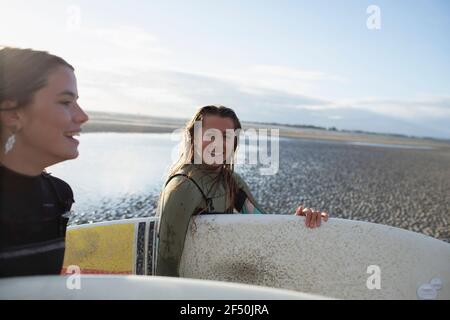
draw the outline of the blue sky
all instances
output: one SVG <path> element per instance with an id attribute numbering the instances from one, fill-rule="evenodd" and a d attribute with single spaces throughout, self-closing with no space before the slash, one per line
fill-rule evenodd
<path id="1" fill-rule="evenodd" d="M 207 104 L 223 104 L 234 108 L 242 120 L 307 124 L 329 127 L 450 138 L 450 1 L 444 1 L 230 1 L 71 1 L 20 1 L 0 0 L 0 44 L 43 49 L 62 56 L 75 66 L 79 83 L 80 101 L 85 109 L 189 118 L 199 106 Z M 365 24 L 370 15 L 365 10 L 371 5 L 379 6 L 381 16 L 381 30 L 369 30 Z"/>

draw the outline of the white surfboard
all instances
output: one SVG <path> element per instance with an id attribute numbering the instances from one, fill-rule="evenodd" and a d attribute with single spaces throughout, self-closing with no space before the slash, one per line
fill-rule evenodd
<path id="1" fill-rule="evenodd" d="M 240 284 L 204 280 L 184 279 L 169 277 L 118 275 L 96 275 L 84 275 L 77 279 L 72 276 L 42 276 L 0 279 L 0 300 L 34 299 L 47 300 L 127 300 L 310 300 L 325 299 L 327 298 L 293 291 Z"/>
<path id="2" fill-rule="evenodd" d="M 181 277 L 241 283 L 293 290 L 324 297 L 348 299 L 450 299 L 450 244 L 421 234 L 383 225 L 350 220 L 331 219 L 315 230 L 304 227 L 304 217 L 284 215 L 200 215 L 192 219 L 187 234 L 180 269 Z M 123 220 L 71 227 L 67 231 L 65 268 L 76 264 L 84 274 L 129 274 L 154 275 L 155 265 L 157 218 Z"/>
<path id="3" fill-rule="evenodd" d="M 450 244 L 418 233 L 383 225 L 358 221 L 338 219 L 331 219 L 319 228 L 309 229 L 305 227 L 303 217 L 284 215 L 208 215 L 194 217 L 188 230 L 179 273 L 184 277 L 255 284 L 269 287 L 290 289 L 302 292 L 343 299 L 450 299 Z"/>

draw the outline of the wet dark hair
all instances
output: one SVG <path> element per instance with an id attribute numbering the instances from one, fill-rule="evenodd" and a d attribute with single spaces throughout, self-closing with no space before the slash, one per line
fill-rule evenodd
<path id="1" fill-rule="evenodd" d="M 66 66 L 73 70 L 75 69 L 63 59 L 44 51 L 37 51 L 30 49 L 23 49 L 8 47 L 0 48 L 0 104 L 6 101 L 10 101 L 15 102 L 15 106 L 9 109 L 15 109 L 23 107 L 31 103 L 35 92 L 46 86 L 49 74 L 55 69 L 60 66 Z"/>

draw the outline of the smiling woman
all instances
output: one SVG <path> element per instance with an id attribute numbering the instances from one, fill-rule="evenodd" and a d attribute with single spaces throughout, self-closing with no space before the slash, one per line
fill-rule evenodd
<path id="1" fill-rule="evenodd" d="M 227 161 L 235 158 L 239 140 L 235 131 L 242 128 L 240 120 L 232 109 L 222 106 L 209 105 L 199 108 L 184 130 L 184 140 L 179 158 L 170 171 L 166 182 L 160 195 L 157 214 L 160 218 L 158 233 L 157 265 L 156 274 L 160 276 L 180 276 L 180 263 L 183 251 L 186 235 L 191 217 L 202 214 L 221 213 L 266 214 L 252 194 L 248 185 L 234 170 L 234 161 Z M 304 207 L 302 203 L 296 210 L 295 215 L 306 216 L 305 223 L 308 227 L 313 228 L 320 226 L 322 218 L 327 221 L 328 213 Z M 209 147 L 213 144 L 207 134 L 211 129 L 219 134 L 216 143 L 224 145 L 216 154 L 217 149 Z M 203 161 L 210 157 L 213 162 Z"/>
<path id="2" fill-rule="evenodd" d="M 10 276 L 59 273 L 63 262 L 65 230 L 68 218 L 65 214 L 69 211 L 73 202 L 73 194 L 69 185 L 45 172 L 45 168 L 68 159 L 75 159 L 78 155 L 78 141 L 73 137 L 81 133 L 81 125 L 89 119 L 77 103 L 78 96 L 76 79 L 73 67 L 61 58 L 45 52 L 12 48 L 0 49 L 0 142 L 3 147 L 0 151 L 0 276 Z"/>

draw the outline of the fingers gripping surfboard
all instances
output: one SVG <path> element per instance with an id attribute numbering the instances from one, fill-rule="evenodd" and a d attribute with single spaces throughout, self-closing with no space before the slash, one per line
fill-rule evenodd
<path id="1" fill-rule="evenodd" d="M 157 223 L 157 218 L 146 218 L 142 219 L 135 219 L 112 221 L 70 227 L 67 231 L 66 238 L 66 251 L 64 260 L 63 273 L 72 273 L 73 268 L 79 269 L 82 274 L 123 274 L 150 275 L 154 273 L 155 263 L 155 250 Z"/>

